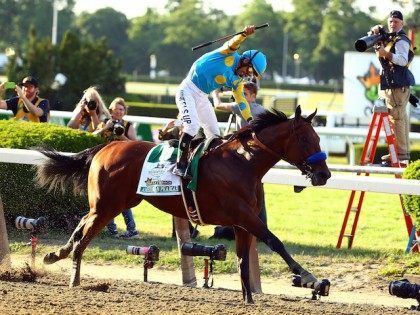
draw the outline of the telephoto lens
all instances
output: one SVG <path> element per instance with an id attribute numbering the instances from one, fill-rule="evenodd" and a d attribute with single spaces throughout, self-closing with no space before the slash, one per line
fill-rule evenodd
<path id="1" fill-rule="evenodd" d="M 87 106 L 89 110 L 95 110 L 97 107 L 97 103 L 93 100 L 91 100 L 87 102 Z"/>
<path id="2" fill-rule="evenodd" d="M 159 248 L 155 245 L 152 245 L 148 247 L 136 246 L 128 246 L 126 250 L 127 254 L 138 255 L 144 255 L 147 260 L 156 261 L 160 260 L 159 259 L 159 252 L 160 252 Z"/>
<path id="3" fill-rule="evenodd" d="M 398 297 L 406 299 L 409 298 L 417 299 L 417 300 L 420 304 L 420 286 L 419 284 L 411 283 L 406 279 L 401 279 L 403 280 L 392 281 L 390 282 L 389 287 L 389 293 Z"/>
<path id="4" fill-rule="evenodd" d="M 36 219 L 32 219 L 21 216 L 18 216 L 15 220 L 15 225 L 17 229 L 25 229 L 32 230 L 35 228 L 36 224 Z"/>
<path id="5" fill-rule="evenodd" d="M 114 134 L 118 136 L 119 136 L 123 135 L 125 131 L 125 127 L 118 121 L 116 121 L 115 123 L 114 121 L 113 132 Z"/>
<path id="6" fill-rule="evenodd" d="M 220 244 L 213 246 L 207 246 L 195 243 L 186 242 L 182 244 L 181 251 L 182 254 L 188 256 L 207 256 L 214 260 L 225 260 L 226 258 L 226 249 L 224 245 Z"/>
<path id="7" fill-rule="evenodd" d="M 15 220 L 15 225 L 17 229 L 25 229 L 37 232 L 39 232 L 46 227 L 46 219 L 43 217 L 36 219 L 27 218 L 22 216 L 18 216 Z"/>

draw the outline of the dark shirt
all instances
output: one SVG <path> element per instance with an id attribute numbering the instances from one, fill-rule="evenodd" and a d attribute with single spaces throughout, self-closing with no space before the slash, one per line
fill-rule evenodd
<path id="1" fill-rule="evenodd" d="M 43 99 L 38 105 L 39 108 L 43 110 L 43 115 L 39 117 L 39 121 L 42 122 L 48 122 L 49 106 L 49 102 L 47 99 Z M 15 117 L 19 109 L 19 97 L 14 97 L 6 100 L 7 108 L 7 109 L 12 111 Z M 38 97 L 36 97 L 32 102 L 35 106 L 38 100 Z"/>

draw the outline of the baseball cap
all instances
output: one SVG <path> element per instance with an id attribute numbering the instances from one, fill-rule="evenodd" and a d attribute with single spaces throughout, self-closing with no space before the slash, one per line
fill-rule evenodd
<path id="1" fill-rule="evenodd" d="M 21 84 L 20 85 L 30 84 L 36 87 L 38 87 L 38 82 L 35 78 L 31 76 L 28 76 L 23 79 Z"/>
<path id="2" fill-rule="evenodd" d="M 403 16 L 401 12 L 397 10 L 392 10 L 389 15 L 389 17 L 397 18 L 401 20 L 403 20 Z"/>

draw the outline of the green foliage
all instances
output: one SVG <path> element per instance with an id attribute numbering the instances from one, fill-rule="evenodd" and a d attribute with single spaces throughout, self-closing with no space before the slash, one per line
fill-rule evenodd
<path id="1" fill-rule="evenodd" d="M 59 151 L 70 152 L 78 152 L 84 149 L 103 142 L 103 139 L 90 133 L 52 124 L 36 123 L 30 123 L 8 120 L 10 121 L 0 120 L 0 138 L 1 140 L 0 147 L 7 148 L 11 148 L 28 149 L 35 146 L 44 145 Z"/>
<path id="2" fill-rule="evenodd" d="M 67 83 L 61 88 L 60 92 L 63 96 L 63 103 L 62 110 L 72 110 L 83 92 L 89 86 L 94 85 L 107 94 L 122 94 L 124 91 L 124 79 L 118 74 L 121 67 L 121 61 L 115 58 L 113 52 L 107 47 L 106 40 L 102 39 L 93 42 L 89 41 L 83 41 L 68 31 L 59 47 L 58 60 L 59 58 L 58 67 L 60 70 L 68 79 Z"/>
<path id="3" fill-rule="evenodd" d="M 22 50 L 26 44 L 23 39 L 27 34 L 29 29 L 34 28 L 41 37 L 46 37 L 51 38 L 52 23 L 53 19 L 53 12 L 52 5 L 54 1 L 50 0 L 0 0 L 0 28 L 2 31 L 2 35 L 0 38 L 0 51 L 4 51 L 5 48 L 12 47 L 16 50 Z M 57 1 L 61 7 L 58 13 L 57 38 L 60 40 L 65 30 L 69 29 L 74 18 L 74 14 L 72 10 L 75 2 L 74 0 L 61 0 Z"/>
<path id="4" fill-rule="evenodd" d="M 84 210 L 88 208 L 86 197 L 75 197 L 69 193 L 63 195 L 59 192 L 55 193 L 49 192 L 45 189 L 40 189 L 33 180 L 35 174 L 35 170 L 33 166 L 29 165 L 5 163 L 0 163 L 0 193 L 4 205 L 5 215 L 8 221 L 13 221 L 16 216 L 21 215 L 32 217 L 47 216 L 56 228 L 64 225 L 63 214 L 79 214 Z M 0 120 L 0 147 L 26 149 L 36 146 L 45 145 L 58 151 L 71 152 L 77 152 L 103 142 L 104 139 L 85 132 L 51 124 L 19 122 Z"/>
<path id="5" fill-rule="evenodd" d="M 416 226 L 419 231 L 420 223 L 420 196 L 410 195 L 403 195 L 403 202 L 405 207 L 407 211 L 412 217 L 415 221 Z M 408 179 L 420 180 L 420 160 L 410 163 L 403 173 L 403 178 Z"/>
<path id="6" fill-rule="evenodd" d="M 318 43 L 312 55 L 311 62 L 317 79 L 341 78 L 343 72 L 344 56 L 344 52 L 354 50 L 353 45 L 355 40 L 367 32 L 375 22 L 364 13 L 355 12 L 350 2 L 338 0 L 331 0 L 328 7 L 325 11 L 323 18 L 321 30 L 319 34 Z M 333 64 L 337 66 L 330 66 Z"/>
<path id="7" fill-rule="evenodd" d="M 243 29 L 247 24 L 261 25 L 269 21 L 269 28 L 257 30 L 255 34 L 251 36 L 241 45 L 240 52 L 250 49 L 257 49 L 262 51 L 266 54 L 268 62 L 268 72 L 277 71 L 279 74 L 282 64 L 282 60 L 279 56 L 279 52 L 282 52 L 282 48 L 284 37 L 283 27 L 286 22 L 286 20 L 282 14 L 276 13 L 273 10 L 272 6 L 264 0 L 255 0 L 249 2 L 234 22 L 234 29 L 239 31 Z M 267 47 L 266 43 L 270 43 L 269 47 Z"/>
<path id="8" fill-rule="evenodd" d="M 109 7 L 98 9 L 94 14 L 84 12 L 74 20 L 75 27 L 78 31 L 80 36 L 93 41 L 103 38 L 106 38 L 110 49 L 118 56 L 127 43 L 128 38 L 127 35 L 127 30 L 129 26 L 129 23 L 126 16 L 122 13 L 115 10 Z"/>
<path id="9" fill-rule="evenodd" d="M 155 54 L 159 63 L 157 67 L 162 68 L 161 61 L 161 56 L 167 52 L 161 50 L 160 46 L 164 38 L 164 29 L 165 21 L 157 12 L 149 8 L 144 16 L 133 19 L 130 24 L 128 31 L 129 44 L 125 47 L 124 54 L 124 69 L 127 71 L 138 73 L 148 74 L 150 69 L 150 55 Z"/>
<path id="10" fill-rule="evenodd" d="M 40 82 L 41 96 L 49 99 L 53 109 L 64 110 L 72 110 L 85 89 L 92 85 L 97 86 L 101 92 L 105 90 L 107 94 L 123 94 L 125 89 L 125 79 L 119 74 L 121 67 L 121 60 L 115 58 L 114 53 L 108 47 L 105 38 L 94 41 L 82 40 L 70 32 L 66 32 L 63 39 L 58 47 L 52 45 L 49 39 L 38 37 L 35 31 L 31 30 L 27 47 L 24 52 L 18 52 L 9 62 L 6 75 L 11 80 L 20 82 L 24 76 L 30 74 L 36 76 Z M 51 89 L 56 73 L 62 73 L 67 79 L 65 85 L 57 90 Z"/>

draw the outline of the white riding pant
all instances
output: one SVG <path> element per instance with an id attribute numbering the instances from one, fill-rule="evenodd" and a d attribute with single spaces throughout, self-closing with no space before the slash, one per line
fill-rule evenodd
<path id="1" fill-rule="evenodd" d="M 216 115 L 207 94 L 203 92 L 189 79 L 184 79 L 179 88 L 176 94 L 176 102 L 181 118 L 183 127 L 183 131 L 194 137 L 198 132 L 201 125 L 203 127 L 206 138 L 208 138 L 214 135 L 220 135 L 220 132 Z"/>

